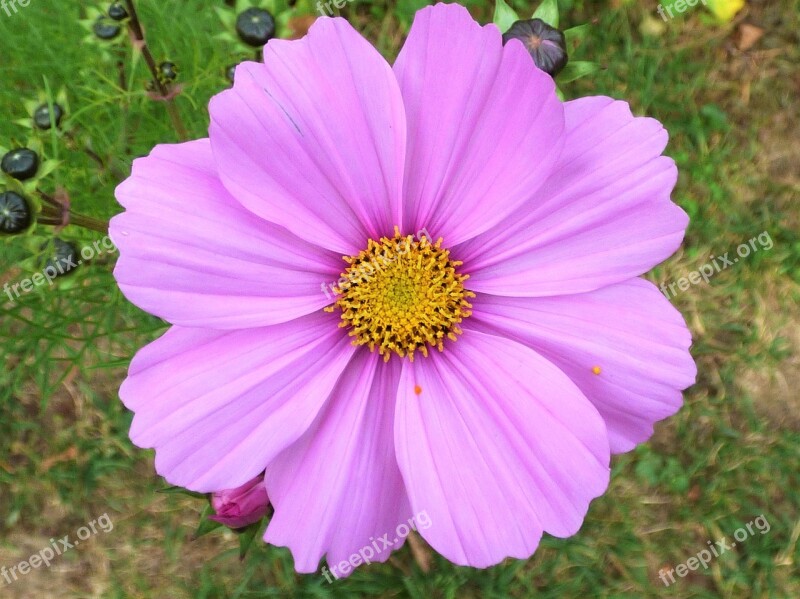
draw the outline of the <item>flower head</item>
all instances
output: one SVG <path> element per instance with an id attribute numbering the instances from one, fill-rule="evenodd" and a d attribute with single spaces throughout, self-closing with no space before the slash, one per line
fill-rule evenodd
<path id="1" fill-rule="evenodd" d="M 269 501 L 264 483 L 263 475 L 261 475 L 234 489 L 224 490 L 212 493 L 211 504 L 216 514 L 209 518 L 233 529 L 243 528 L 258 521 L 265 516 L 269 505 Z"/>
<path id="2" fill-rule="evenodd" d="M 337 564 L 419 512 L 430 516 L 421 534 L 437 551 L 456 563 L 482 567 L 533 554 L 544 532 L 561 537 L 576 533 L 592 500 L 608 487 L 610 453 L 629 450 L 652 435 L 653 423 L 676 412 L 695 374 L 684 320 L 652 284 L 638 277 L 671 255 L 680 245 L 689 218 L 669 198 L 678 173 L 672 160 L 661 155 L 668 136 L 657 120 L 634 117 L 626 103 L 599 96 L 561 103 L 551 77 L 534 67 L 523 43 L 506 44 L 494 24 L 482 28 L 458 5 L 438 4 L 420 11 L 393 67 L 343 19 L 319 18 L 302 41 L 272 40 L 264 49 L 264 62 L 239 64 L 233 87 L 212 99 L 209 138 L 157 148 L 136 163 L 116 194 L 126 211 L 112 220 L 111 235 L 121 254 L 114 275 L 130 301 L 174 325 L 165 335 L 136 354 L 119 395 L 135 414 L 130 435 L 135 444 L 156 449 L 156 468 L 170 483 L 206 493 L 236 487 L 265 471 L 265 486 L 274 509 L 264 540 L 291 548 L 299 572 L 315 571 L 323 557 Z M 385 560 L 400 541 L 382 547 L 373 560 Z"/>

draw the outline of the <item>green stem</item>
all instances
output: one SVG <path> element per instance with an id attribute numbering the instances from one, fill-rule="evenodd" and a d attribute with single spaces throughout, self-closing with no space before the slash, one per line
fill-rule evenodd
<path id="1" fill-rule="evenodd" d="M 69 220 L 69 224 L 78 226 L 107 235 L 109 227 L 109 222 L 104 220 L 70 212 Z"/>
<path id="2" fill-rule="evenodd" d="M 167 98 L 169 91 L 167 87 L 159 77 L 158 67 L 152 54 L 146 42 L 139 18 L 133 0 L 126 0 L 126 4 L 129 15 L 129 27 L 135 38 L 140 44 L 142 55 L 151 73 L 152 79 L 156 89 L 163 98 Z M 188 134 L 177 109 L 172 99 L 166 100 L 167 110 L 176 133 L 181 141 L 188 141 Z"/>
<path id="3" fill-rule="evenodd" d="M 166 107 L 174 128 L 181 142 L 189 139 L 188 133 L 182 120 L 173 98 L 166 101 Z"/>
<path id="4" fill-rule="evenodd" d="M 64 205 L 60 203 L 55 199 L 43 192 L 38 192 L 44 202 L 41 208 L 41 217 L 37 220 L 41 224 L 53 226 L 61 226 L 64 222 Z M 108 235 L 109 221 L 75 213 L 70 210 L 66 221 L 68 225 L 74 225 Z"/>

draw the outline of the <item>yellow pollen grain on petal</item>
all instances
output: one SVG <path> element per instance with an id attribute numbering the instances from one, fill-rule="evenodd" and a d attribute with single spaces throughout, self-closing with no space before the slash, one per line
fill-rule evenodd
<path id="1" fill-rule="evenodd" d="M 602 371 L 600 366 L 594 365 L 591 370 L 594 375 L 600 375 Z"/>
<path id="2" fill-rule="evenodd" d="M 441 237 L 434 243 L 425 235 L 416 241 L 413 235 L 402 236 L 396 226 L 394 237 L 368 240 L 366 249 L 355 256 L 343 257 L 347 266 L 334 289 L 339 299 L 325 311 L 341 310 L 340 326 L 348 329 L 354 345 L 365 345 L 372 351 L 378 351 L 386 362 L 394 355 L 413 361 L 417 352 L 427 358 L 431 347 L 443 352 L 445 340 L 455 341 L 462 331 L 458 323 L 471 315 L 472 306 L 468 300 L 476 295 L 463 286 L 469 275 L 459 273 L 458 268 L 462 263 L 451 258 L 449 250 L 443 248 Z"/>
<path id="3" fill-rule="evenodd" d="M 418 385 L 415 385 L 414 390 L 415 394 L 417 395 L 421 395 L 422 391 L 422 387 Z"/>

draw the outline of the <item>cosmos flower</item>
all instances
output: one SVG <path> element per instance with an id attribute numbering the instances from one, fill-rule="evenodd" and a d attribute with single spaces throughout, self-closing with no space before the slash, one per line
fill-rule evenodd
<path id="1" fill-rule="evenodd" d="M 234 86 L 211 100 L 209 138 L 178 145 L 162 145 L 134 163 L 131 176 L 116 191 L 125 212 L 112 220 L 111 234 L 121 253 L 114 275 L 128 299 L 174 326 L 135 356 L 119 395 L 135 415 L 129 436 L 141 448 L 155 448 L 157 471 L 171 483 L 204 493 L 235 488 L 263 472 L 274 511 L 264 540 L 291 549 L 298 572 L 315 572 L 323 557 L 336 564 L 424 510 L 431 525 L 420 532 L 432 547 L 454 563 L 481 567 L 533 554 L 544 532 L 563 538 L 579 530 L 591 500 L 606 491 L 611 452 L 625 452 L 652 435 L 653 423 L 676 412 L 695 375 L 688 331 L 680 315 L 642 274 L 671 255 L 681 243 L 689 218 L 669 198 L 678 174 L 672 159 L 661 156 L 668 135 L 657 120 L 634 117 L 626 103 L 600 96 L 560 103 L 551 77 L 534 67 L 523 43 L 503 43 L 495 25 L 480 26 L 461 6 L 439 4 L 421 10 L 393 67 L 343 19 L 320 18 L 302 41 L 273 40 L 265 47 L 264 62 L 239 65 Z M 383 548 L 373 561 L 384 560 L 401 542 Z"/>

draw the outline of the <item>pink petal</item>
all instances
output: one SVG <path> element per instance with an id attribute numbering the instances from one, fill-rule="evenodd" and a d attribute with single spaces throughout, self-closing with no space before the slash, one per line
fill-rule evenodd
<path id="1" fill-rule="evenodd" d="M 661 155 L 667 141 L 667 133 L 658 121 L 648 118 L 634 118 L 627 104 L 606 98 L 587 98 L 566 103 L 567 137 L 564 150 L 552 175 L 541 189 L 532 195 L 527 206 L 487 233 L 453 250 L 453 255 L 464 262 L 463 271 L 471 274 L 469 285 L 472 290 L 499 295 L 530 297 L 585 292 L 638 276 L 670 256 L 680 246 L 689 218 L 669 197 L 678 176 L 674 161 Z"/>
<path id="2" fill-rule="evenodd" d="M 343 19 L 318 18 L 306 37 L 298 41 L 273 40 L 264 48 L 264 64 L 244 63 L 237 68 L 234 87 L 213 98 L 210 106 L 211 120 L 210 135 L 215 157 L 225 185 L 237 199 L 254 212 L 309 241 L 350 256 L 365 248 L 367 238 L 377 239 L 402 223 L 401 202 L 402 169 L 405 152 L 406 122 L 400 93 L 391 69 L 382 56 Z"/>
<path id="3" fill-rule="evenodd" d="M 465 328 L 461 338 L 427 359 L 404 363 L 398 396 L 395 437 L 399 463 L 413 511 L 426 510 L 432 526 L 419 532 L 437 551 L 456 564 L 486 567 L 497 563 L 506 557 L 527 558 L 535 551 L 543 531 L 562 537 L 576 533 L 592 499 L 603 493 L 609 481 L 609 449 L 605 427 L 600 416 L 575 385 L 551 363 L 517 342 Z"/>
<path id="4" fill-rule="evenodd" d="M 301 439 L 272 462 L 266 473 L 267 487 L 276 510 L 265 535 L 266 542 L 289 547 L 293 554 L 297 572 L 316 571 L 323 553 L 337 578 L 351 574 L 352 564 L 338 566 L 360 552 L 371 561 L 385 561 L 392 551 L 402 546 L 403 539 L 396 538 L 395 532 L 399 524 L 409 521 L 411 512 L 395 456 L 392 432 L 400 366 L 397 360 L 384 363 L 379 355 L 362 348 L 350 363 L 316 422 Z M 387 534 L 392 546 L 387 548 L 383 542 L 372 543 Z"/>
<path id="5" fill-rule="evenodd" d="M 674 309 L 653 284 L 641 279 L 634 279 L 588 293 L 548 298 L 512 298 L 478 294 L 473 303 L 473 320 L 486 326 L 486 330 L 511 337 L 529 346 L 548 359 L 570 377 L 596 408 L 606 422 L 612 453 L 628 451 L 651 436 L 655 422 L 675 413 L 682 404 L 681 390 L 695 383 L 696 367 L 688 350 L 691 343 L 691 335 L 678 311 Z M 600 368 L 599 375 L 592 372 L 595 366 Z"/>
<path id="6" fill-rule="evenodd" d="M 487 230 L 520 207 L 542 184 L 550 173 L 562 147 L 564 123 L 563 109 L 555 94 L 552 78 L 534 67 L 522 44 L 510 44 L 503 48 L 500 31 L 493 25 L 479 27 L 464 7 L 454 4 L 437 4 L 418 11 L 406 42 L 394 66 L 402 92 L 408 120 L 408 154 L 405 173 L 405 224 L 408 231 L 427 229 L 434 238 L 443 237 L 445 245 L 452 247 Z"/>
<path id="7" fill-rule="evenodd" d="M 268 327 L 234 331 L 219 331 L 174 327 L 135 356 L 128 377 L 121 387 L 120 396 L 127 407 L 136 413 L 130 432 L 131 439 L 137 446 L 156 449 L 156 470 L 171 483 L 200 492 L 218 491 L 238 487 L 262 472 L 273 458 L 299 438 L 311 425 L 355 351 L 345 332 L 339 328 L 336 315 L 319 312 L 291 322 Z"/>
<path id="8" fill-rule="evenodd" d="M 123 293 L 136 305 L 174 324 L 223 328 L 240 328 L 284 322 L 317 310 L 331 302 L 320 287 L 325 283 L 337 280 L 343 264 L 339 256 L 303 241 L 282 228 L 266 222 L 241 207 L 227 192 L 218 179 L 208 139 L 177 145 L 157 146 L 148 157 L 136 160 L 130 177 L 117 188 L 116 196 L 127 211 L 111 219 L 110 235 L 121 252 L 114 272 Z"/>

